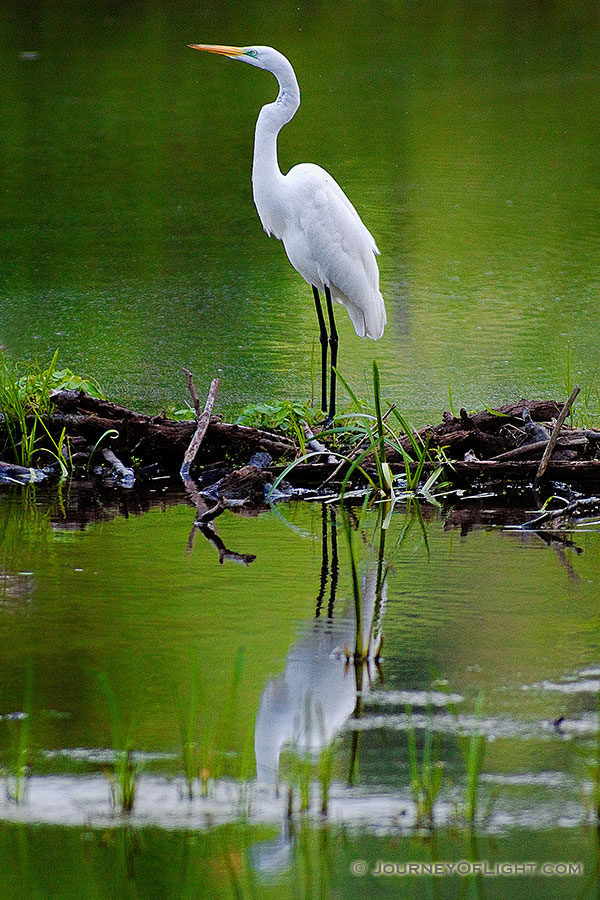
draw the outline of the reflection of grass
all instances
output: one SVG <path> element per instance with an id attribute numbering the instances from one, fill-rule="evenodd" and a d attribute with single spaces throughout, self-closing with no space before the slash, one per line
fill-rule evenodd
<path id="1" fill-rule="evenodd" d="M 31 750 L 30 745 L 30 739 L 32 718 L 33 676 L 31 665 L 29 666 L 26 673 L 25 691 L 22 712 L 4 718 L 9 729 L 10 747 L 10 759 L 8 767 L 8 795 L 15 803 L 22 803 L 25 797 L 25 788 Z"/>
<path id="2" fill-rule="evenodd" d="M 113 738 L 113 746 L 115 757 L 114 768 L 110 774 L 112 787 L 114 805 L 119 807 L 123 812 L 131 812 L 135 801 L 136 783 L 139 767 L 133 757 L 133 750 L 130 734 L 125 732 L 120 711 L 115 697 L 107 677 L 104 673 L 100 673 L 97 677 L 108 704 Z"/>

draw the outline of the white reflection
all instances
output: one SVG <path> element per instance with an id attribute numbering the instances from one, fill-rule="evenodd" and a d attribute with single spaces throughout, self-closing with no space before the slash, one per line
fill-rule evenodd
<path id="1" fill-rule="evenodd" d="M 255 726 L 255 749 L 258 781 L 274 784 L 278 781 L 280 754 L 288 746 L 299 754 L 308 753 L 316 757 L 336 736 L 355 710 L 359 693 L 368 691 L 376 676 L 375 663 L 381 642 L 381 623 L 386 600 L 387 590 L 384 578 L 378 593 L 378 570 L 376 565 L 361 578 L 361 629 L 364 663 L 354 664 L 356 640 L 356 611 L 339 618 L 315 618 L 287 655 L 283 673 L 266 684 L 260 703 Z"/>

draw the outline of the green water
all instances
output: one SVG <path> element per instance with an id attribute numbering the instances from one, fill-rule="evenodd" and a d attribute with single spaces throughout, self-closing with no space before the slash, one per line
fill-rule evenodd
<path id="1" fill-rule="evenodd" d="M 0 175 L 0 340 L 16 355 L 47 357 L 57 345 L 66 364 L 95 376 L 114 397 L 150 411 L 186 396 L 180 368 L 187 364 L 203 384 L 222 372 L 221 408 L 230 413 L 249 401 L 311 396 L 311 351 L 317 332 L 310 289 L 290 267 L 279 242 L 266 240 L 252 204 L 250 174 L 254 124 L 258 110 L 277 91 L 272 75 L 188 50 L 186 42 L 272 43 L 288 55 L 297 69 L 303 98 L 301 110 L 280 136 L 282 169 L 309 160 L 327 167 L 348 193 L 381 247 L 381 280 L 390 322 L 381 342 L 360 341 L 340 309 L 341 371 L 360 390 L 376 353 L 386 392 L 417 421 L 438 417 L 451 389 L 456 403 L 472 406 L 531 394 L 563 394 L 568 344 L 576 377 L 593 382 L 598 365 L 598 192 L 600 95 L 596 37 L 599 11 L 591 1 L 542 4 L 414 2 L 342 3 L 218 5 L 73 3 L 2 3 L 1 49 L 3 163 Z"/>
<path id="2" fill-rule="evenodd" d="M 588 808 L 591 783 L 583 760 L 595 751 L 600 664 L 598 598 L 600 539 L 596 523 L 548 540 L 503 528 L 505 514 L 397 507 L 383 536 L 379 508 L 351 517 L 358 578 L 367 607 L 376 600 L 383 645 L 380 670 L 371 661 L 357 708 L 343 662 L 354 621 L 351 557 L 342 514 L 314 504 L 288 504 L 253 518 L 227 512 L 216 521 L 217 541 L 194 529 L 194 510 L 176 486 L 151 492 L 111 493 L 2 488 L 0 496 L 0 764 L 9 770 L 29 671 L 32 679 L 30 794 L 22 806 L 0 799 L 0 882 L 7 897 L 243 897 L 464 896 L 594 896 L 598 845 Z M 358 340 L 340 309 L 341 373 L 363 395 L 376 356 L 386 394 L 416 423 L 438 421 L 451 391 L 455 407 L 506 402 L 521 396 L 564 395 L 570 378 L 581 382 L 589 414 L 597 413 L 599 116 L 598 9 L 592 2 L 324 2 L 185 5 L 177 2 L 4 2 L 0 2 L 0 341 L 12 356 L 48 359 L 58 346 L 61 363 L 96 378 L 112 398 L 150 412 L 186 398 L 181 366 L 193 369 L 200 390 L 220 373 L 219 411 L 232 416 L 248 401 L 310 397 L 316 328 L 310 291 L 262 229 L 252 203 L 250 172 L 254 123 L 259 107 L 274 98 L 275 83 L 269 74 L 187 50 L 187 42 L 269 43 L 290 56 L 300 80 L 303 106 L 279 139 L 282 169 L 307 160 L 326 166 L 348 193 L 381 247 L 381 280 L 389 324 L 379 343 Z M 255 785 L 255 742 L 271 735 L 283 781 L 294 781 L 294 764 L 285 742 L 284 686 L 290 696 L 288 719 L 317 689 L 332 700 L 330 734 L 335 746 L 330 820 L 300 815 L 297 784 L 291 832 L 285 824 L 284 800 Z M 486 734 L 479 827 L 474 838 L 459 820 L 466 776 L 453 718 L 438 691 L 433 713 L 445 770 L 440 821 L 432 838 L 418 834 L 411 819 L 406 704 L 412 705 L 421 747 L 430 688 L 438 677 L 457 698 L 463 731 Z M 200 685 L 202 733 L 218 732 L 241 650 L 243 677 L 226 725 L 224 775 L 245 777 L 251 802 L 245 827 L 229 781 L 206 800 L 184 801 L 177 706 Z M 352 860 L 581 860 L 585 874 L 566 877 L 386 880 L 350 874 Z M 98 674 L 108 677 L 128 735 L 143 764 L 138 806 L 127 823 L 112 811 L 106 769 L 113 741 L 111 717 Z M 247 566 L 219 560 L 218 545 L 257 558 Z M 482 690 L 483 713 L 473 717 Z"/>
<path id="3" fill-rule="evenodd" d="M 215 522 L 220 540 L 231 551 L 257 555 L 250 565 L 220 564 L 214 543 L 193 529 L 194 509 L 174 493 L 119 501 L 98 494 L 92 523 L 86 524 L 72 497 L 40 492 L 24 497 L 19 489 L 2 495 L 0 626 L 3 668 L 0 733 L 5 786 L 11 787 L 12 738 L 20 727 L 29 669 L 33 686 L 28 757 L 34 777 L 27 784 L 24 804 L 0 799 L 1 871 L 6 882 L 56 898 L 70 897 L 70 869 L 82 870 L 79 897 L 100 898 L 116 890 L 141 896 L 255 897 L 274 890 L 308 898 L 316 883 L 323 898 L 365 889 L 377 896 L 398 896 L 396 879 L 352 875 L 353 860 L 423 861 L 574 862 L 583 864 L 579 875 L 529 878 L 536 896 L 589 896 L 597 865 L 596 838 L 589 812 L 592 786 L 585 760 L 595 756 L 599 683 L 597 587 L 600 533 L 594 525 L 548 540 L 500 527 L 483 529 L 474 503 L 471 529 L 452 511 L 398 507 L 383 532 L 381 509 L 353 510 L 350 545 L 343 513 L 307 503 L 287 504 L 253 519 L 227 512 Z M 200 696 L 199 736 L 215 735 L 223 725 L 223 776 L 245 779 L 241 795 L 232 780 L 212 787 L 206 799 L 185 800 L 178 707 L 188 710 L 195 682 Z M 290 739 L 304 741 L 295 721 L 311 703 L 320 712 L 322 733 L 334 743 L 329 817 L 319 817 L 316 782 L 309 817 L 299 815 L 299 777 L 289 750 Z M 407 703 L 421 742 L 426 727 L 438 732 L 444 775 L 436 830 L 430 838 L 416 830 L 410 791 Z M 113 746 L 113 722 L 98 673 L 107 677 L 141 771 L 134 813 L 124 821 L 111 805 L 107 773 Z M 440 679 L 458 706 L 460 733 L 483 732 L 487 744 L 480 789 L 479 838 L 470 838 L 462 817 L 466 776 L 456 729 Z M 383 636 L 382 660 L 363 670 L 361 699 L 357 706 L 355 673 L 343 654 L 354 633 L 351 546 L 361 587 L 363 627 Z M 484 878 L 490 896 L 519 896 L 521 878 Z M 422 885 L 452 897 L 457 879 L 414 878 L 411 887 L 419 897 Z M 286 825 L 284 787 L 277 799 L 272 786 L 277 774 L 294 786 L 295 817 Z M 231 707 L 231 683 L 242 652 L 242 679 Z M 461 885 L 469 896 L 481 896 L 477 878 L 464 878 Z M 483 691 L 483 711 L 475 716 L 476 698 Z"/>

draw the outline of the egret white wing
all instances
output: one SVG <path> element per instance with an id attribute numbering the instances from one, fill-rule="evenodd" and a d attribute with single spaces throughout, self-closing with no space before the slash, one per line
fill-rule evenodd
<path id="1" fill-rule="evenodd" d="M 293 168 L 285 178 L 285 195 L 283 201 L 286 208 L 285 224 L 281 237 L 291 263 L 308 282 L 321 289 L 327 284 L 334 298 L 346 307 L 358 335 L 380 338 L 386 321 L 384 302 L 379 290 L 379 273 L 375 257 L 378 252 L 374 239 L 337 183 L 324 169 L 311 164 L 303 164 Z"/>

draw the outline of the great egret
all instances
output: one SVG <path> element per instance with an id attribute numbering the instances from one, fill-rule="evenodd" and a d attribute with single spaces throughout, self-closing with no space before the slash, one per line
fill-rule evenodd
<path id="1" fill-rule="evenodd" d="M 280 171 L 277 154 L 277 136 L 282 127 L 292 119 L 300 105 L 300 93 L 295 73 L 287 58 L 275 49 L 265 46 L 238 47 L 218 45 L 190 44 L 189 47 L 242 61 L 271 72 L 278 81 L 279 91 L 276 101 L 262 107 L 256 125 L 252 175 L 253 197 L 264 230 L 282 241 L 291 264 L 312 287 L 320 332 L 322 377 L 321 408 L 327 411 L 326 369 L 328 343 L 331 355 L 330 397 L 327 419 L 331 421 L 335 413 L 336 375 L 338 340 L 331 298 L 345 306 L 358 336 L 379 339 L 383 334 L 386 318 L 384 301 L 379 289 L 379 272 L 375 257 L 379 252 L 374 240 L 351 203 L 333 178 L 321 167 L 308 163 L 296 165 L 285 175 Z M 319 291 L 325 294 L 329 326 L 329 334 L 324 318 Z"/>

